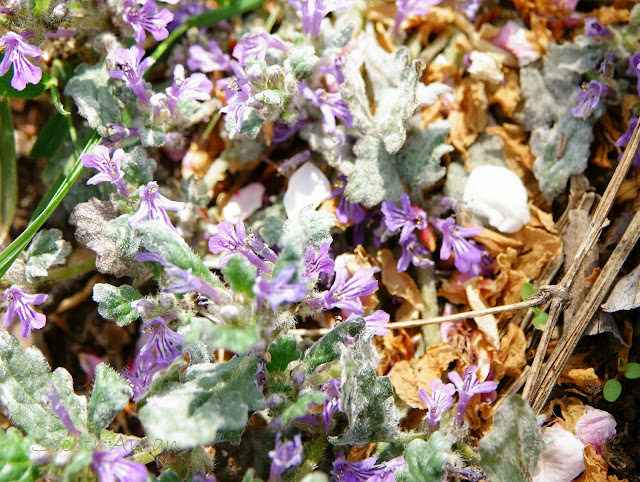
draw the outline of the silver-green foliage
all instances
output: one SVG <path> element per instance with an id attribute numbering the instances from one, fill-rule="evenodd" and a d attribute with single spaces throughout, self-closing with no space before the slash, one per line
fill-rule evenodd
<path id="1" fill-rule="evenodd" d="M 25 437 L 14 427 L 9 427 L 6 431 L 0 430 L 0 481 L 26 482 L 30 482 L 38 478 L 39 474 L 35 464 L 29 458 L 30 447 L 33 443 L 29 438 Z"/>
<path id="2" fill-rule="evenodd" d="M 451 447 L 455 439 L 450 435 L 445 435 L 440 432 L 436 432 L 431 435 L 428 441 L 417 439 L 410 442 L 405 449 L 404 456 L 406 465 L 400 467 L 394 474 L 396 482 L 411 482 L 419 480 L 438 482 L 445 480 L 446 476 L 445 464 L 451 457 Z"/>
<path id="3" fill-rule="evenodd" d="M 479 444 L 480 458 L 480 465 L 493 482 L 524 482 L 531 479 L 539 457 L 545 446 L 535 414 L 523 398 L 517 395 L 508 399 L 499 407 L 494 416 L 494 422 L 491 432 L 482 438 Z"/>
<path id="4" fill-rule="evenodd" d="M 18 340 L 4 331 L 0 331 L 0 400 L 7 409 L 11 420 L 38 443 L 52 448 L 67 436 L 68 430 L 56 415 L 43 405 L 42 396 L 53 384 L 77 431 L 83 431 L 87 424 L 87 397 L 74 395 L 71 375 L 64 368 L 58 368 L 52 373 L 48 364 L 41 352 L 36 347 L 30 347 L 25 350 L 22 349 Z"/>
<path id="5" fill-rule="evenodd" d="M 96 367 L 93 389 L 88 407 L 88 430 L 98 436 L 102 429 L 106 428 L 120 410 L 126 406 L 129 400 L 133 395 L 133 391 L 127 382 L 115 371 L 106 364 L 102 363 Z"/>
<path id="6" fill-rule="evenodd" d="M 38 278 L 47 277 L 49 267 L 64 263 L 71 250 L 70 244 L 62 239 L 62 233 L 56 229 L 49 229 L 38 232 L 34 237 L 31 243 L 25 253 L 25 265 L 24 270 L 26 279 L 29 283 L 33 282 Z"/>
<path id="7" fill-rule="evenodd" d="M 125 326 L 134 321 L 139 317 L 139 313 L 131 306 L 131 302 L 141 299 L 141 295 L 135 289 L 128 285 L 122 285 L 118 287 L 102 283 L 97 283 L 93 289 L 93 300 L 99 303 L 98 307 L 98 311 L 103 318 L 116 321 L 119 326 Z"/>
<path id="8" fill-rule="evenodd" d="M 250 413 L 264 408 L 264 398 L 254 380 L 258 362 L 254 356 L 241 357 L 236 357 L 225 363 L 204 363 L 191 366 L 185 371 L 180 382 L 171 382 L 166 384 L 146 399 L 146 404 L 139 410 L 140 418 L 150 439 L 164 440 L 180 449 L 192 448 L 198 445 L 207 445 L 215 441 L 218 431 L 237 431 L 245 428 Z"/>
<path id="9" fill-rule="evenodd" d="M 121 97 L 115 83 L 109 75 L 104 61 L 91 66 L 82 64 L 76 68 L 74 75 L 67 84 L 64 93 L 72 97 L 81 116 L 85 118 L 90 126 L 102 136 L 107 137 L 109 133 L 108 123 L 120 123 L 120 109 L 125 106 L 119 101 Z"/>

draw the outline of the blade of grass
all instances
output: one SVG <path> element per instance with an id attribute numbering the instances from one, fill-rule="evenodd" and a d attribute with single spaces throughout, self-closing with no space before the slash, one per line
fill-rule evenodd
<path id="1" fill-rule="evenodd" d="M 66 195 L 75 181 L 83 170 L 83 166 L 79 155 L 71 171 L 65 177 L 61 183 L 54 192 L 46 206 L 29 225 L 5 250 L 0 253 L 0 278 L 4 275 L 23 250 L 26 248 L 33 237 L 55 210 Z M 91 150 L 101 141 L 101 137 L 95 132 L 85 145 L 82 152 L 85 153 Z"/>
<path id="2" fill-rule="evenodd" d="M 8 99 L 4 97 L 0 102 L 0 210 L 0 240 L 4 240 L 8 233 L 15 216 L 18 196 L 17 185 L 17 172 L 13 125 L 11 112 Z"/>

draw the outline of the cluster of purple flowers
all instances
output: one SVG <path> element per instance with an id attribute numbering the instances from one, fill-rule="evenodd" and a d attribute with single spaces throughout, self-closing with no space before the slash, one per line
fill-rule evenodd
<path id="1" fill-rule="evenodd" d="M 322 20 L 331 12 L 346 9 L 351 5 L 353 0 L 287 0 L 298 12 L 301 19 L 304 32 L 312 38 L 318 37 Z"/>
<path id="2" fill-rule="evenodd" d="M 167 368 L 177 357 L 181 356 L 185 341 L 183 337 L 168 327 L 166 321 L 169 317 L 155 318 L 146 322 L 142 328 L 143 335 L 140 340 L 141 347 L 133 362 L 132 367 L 124 370 L 123 375 L 131 383 L 134 393 L 134 400 L 139 400 L 150 388 L 153 375 Z"/>
<path id="3" fill-rule="evenodd" d="M 612 88 L 603 82 L 593 80 L 582 84 L 582 90 L 577 94 L 576 99 L 579 103 L 571 111 L 574 116 L 579 118 L 586 119 L 598 106 L 603 95 L 613 96 L 614 92 Z"/>
<path id="4" fill-rule="evenodd" d="M 232 256 L 239 253 L 246 257 L 248 261 L 262 272 L 270 274 L 273 270 L 273 266 L 277 261 L 277 256 L 273 250 L 265 243 L 249 228 L 248 233 L 243 223 L 240 219 L 234 226 L 231 222 L 223 221 L 218 224 L 218 233 L 210 238 L 209 243 L 209 248 L 213 254 L 221 254 L 219 260 L 219 264 L 222 268 L 228 263 Z"/>
<path id="5" fill-rule="evenodd" d="M 344 452 L 340 452 L 337 456 L 332 465 L 332 475 L 340 482 L 395 482 L 394 472 L 400 467 L 406 465 L 406 462 L 402 456 L 377 464 L 377 457 L 369 457 L 363 460 L 355 462 L 349 462 L 345 460 Z"/>
<path id="6" fill-rule="evenodd" d="M 423 388 L 419 388 L 419 398 L 427 409 L 427 419 L 429 426 L 433 429 L 436 427 L 443 414 L 453 406 L 453 395 L 457 392 L 459 397 L 457 411 L 456 421 L 459 426 L 462 425 L 465 413 L 470 400 L 475 394 L 485 394 L 493 392 L 497 389 L 498 383 L 491 381 L 487 381 L 480 383 L 476 375 L 477 366 L 470 366 L 464 371 L 463 378 L 455 371 L 448 373 L 448 378 L 452 383 L 445 384 L 439 379 L 432 380 L 431 385 L 431 395 Z"/>

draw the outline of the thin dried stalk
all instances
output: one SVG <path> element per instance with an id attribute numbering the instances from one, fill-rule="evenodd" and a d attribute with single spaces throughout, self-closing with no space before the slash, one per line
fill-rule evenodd
<path id="1" fill-rule="evenodd" d="M 525 308 L 529 308 L 543 304 L 549 299 L 549 294 L 543 290 L 539 293 L 526 300 L 521 302 L 473 311 L 469 311 L 443 316 L 424 319 L 389 323 L 384 326 L 387 328 L 394 329 L 418 327 L 430 324 L 437 324 L 445 322 L 454 321 L 470 318 L 474 318 L 497 313 L 509 311 L 513 311 Z M 320 328 L 318 329 L 295 329 L 289 330 L 289 333 L 305 336 L 314 336 L 323 335 L 329 332 L 330 328 Z"/>
<path id="2" fill-rule="evenodd" d="M 628 256 L 640 236 L 640 211 L 636 211 L 622 238 L 616 247 L 584 301 L 576 315 L 574 321 L 565 334 L 559 341 L 539 377 L 535 392 L 530 393 L 530 402 L 534 412 L 539 413 L 543 408 L 569 358 L 575 349 L 590 321 L 610 290 L 615 279 Z"/>
<path id="3" fill-rule="evenodd" d="M 545 402 L 550 390 L 542 401 L 539 392 L 542 381 L 548 382 L 550 378 L 557 380 L 566 362 L 554 367 L 558 372 L 549 373 L 549 368 L 545 369 L 544 378 L 541 373 L 544 357 L 554 329 L 558 319 L 570 297 L 570 290 L 578 272 L 582 267 L 588 253 L 594 246 L 607 222 L 607 216 L 623 181 L 631 165 L 640 142 L 640 122 L 634 131 L 630 141 L 625 150 L 621 160 L 616 169 L 594 214 L 588 231 L 571 264 L 567 269 L 561 281 L 553 289 L 553 296 L 548 320 L 539 344 L 523 394 L 533 407 L 534 398 L 539 411 Z M 583 323 L 578 317 L 571 331 L 577 328 L 582 328 L 581 334 L 589 320 Z M 559 342 L 554 352 L 566 350 L 563 344 Z M 585 299 L 584 309 L 589 308 Z M 589 294 L 596 289 L 594 285 Z M 588 295 L 587 299 L 594 298 Z M 566 359 L 571 355 L 570 351 Z"/>

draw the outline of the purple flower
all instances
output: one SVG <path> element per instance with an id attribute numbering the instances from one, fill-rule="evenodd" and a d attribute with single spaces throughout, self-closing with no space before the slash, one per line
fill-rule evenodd
<path id="1" fill-rule="evenodd" d="M 331 197 L 336 197 L 340 196 L 340 200 L 335 213 L 337 220 L 343 224 L 347 224 L 350 220 L 357 224 L 361 223 L 366 218 L 366 213 L 362 207 L 357 203 L 352 202 L 347 199 L 344 193 L 347 181 L 344 175 L 340 174 L 333 184 L 333 188 L 331 192 Z"/>
<path id="2" fill-rule="evenodd" d="M 335 132 L 336 124 L 336 117 L 343 120 L 347 129 L 352 128 L 353 120 L 351 114 L 346 104 L 339 93 L 330 93 L 322 89 L 317 89 L 313 91 L 308 87 L 305 81 L 299 83 L 299 88 L 304 97 L 312 102 L 312 104 L 319 108 L 323 116 L 323 127 L 326 133 L 331 134 Z"/>
<path id="3" fill-rule="evenodd" d="M 300 119 L 292 124 L 287 124 L 278 119 L 274 123 L 274 129 L 272 141 L 274 143 L 282 143 L 288 139 L 297 132 L 304 128 L 308 123 L 310 122 L 304 119 Z M 298 114 L 307 116 L 304 110 L 300 110 Z M 284 166 L 281 165 L 281 170 L 284 170 Z"/>
<path id="4" fill-rule="evenodd" d="M 44 54 L 39 47 L 29 44 L 26 40 L 29 35 L 12 32 L 8 32 L 0 38 L 0 50 L 4 50 L 4 56 L 0 64 L 0 76 L 5 75 L 12 64 L 14 69 L 11 85 L 14 89 L 21 91 L 25 89 L 27 83 L 34 84 L 39 83 L 42 77 L 42 70 L 28 61 L 26 57 L 38 58 Z"/>
<path id="5" fill-rule="evenodd" d="M 330 247 L 330 243 L 323 243 L 317 255 L 312 245 L 307 247 L 305 254 L 305 271 L 303 275 L 304 278 L 313 279 L 318 279 L 323 272 L 329 277 L 333 274 L 335 263 L 328 253 Z"/>
<path id="6" fill-rule="evenodd" d="M 579 102 L 577 106 L 570 110 L 573 115 L 578 118 L 586 119 L 598 106 L 602 95 L 612 95 L 613 91 L 609 86 L 602 82 L 593 80 L 588 83 L 582 83 L 582 90 L 577 95 L 575 100 Z"/>
<path id="7" fill-rule="evenodd" d="M 213 254 L 221 254 L 219 261 L 219 266 L 224 267 L 234 254 L 240 253 L 246 257 L 250 263 L 262 271 L 269 273 L 273 270 L 273 266 L 266 262 L 274 263 L 277 259 L 274 252 L 254 233 L 250 230 L 248 237 L 244 225 L 240 219 L 234 226 L 231 222 L 223 221 L 218 224 L 218 233 L 210 238 L 209 243 L 209 248 Z M 252 247 L 258 248 L 258 254 L 252 248 Z"/>
<path id="8" fill-rule="evenodd" d="M 264 62 L 268 49 L 276 49 L 286 52 L 287 48 L 285 44 L 276 37 L 266 32 L 261 33 L 249 33 L 243 36 L 241 40 L 237 43 L 232 52 L 232 56 L 237 59 L 241 66 L 246 66 L 246 59 L 256 59 Z"/>
<path id="9" fill-rule="evenodd" d="M 210 94 L 213 88 L 212 82 L 203 73 L 196 73 L 192 74 L 187 78 L 185 78 L 185 71 L 183 66 L 179 64 L 174 67 L 174 80 L 172 86 L 166 89 L 167 95 L 167 105 L 172 116 L 179 103 L 189 100 L 194 100 L 205 101 L 211 98 Z"/>
<path id="10" fill-rule="evenodd" d="M 585 35 L 589 37 L 607 37 L 611 36 L 611 32 L 608 27 L 601 24 L 596 18 L 592 17 L 585 17 Z"/>
<path id="11" fill-rule="evenodd" d="M 382 202 L 381 210 L 385 217 L 384 221 L 389 230 L 394 232 L 401 228 L 400 243 L 406 242 L 412 232 L 416 229 L 422 229 L 426 227 L 427 223 L 426 218 L 426 214 L 422 209 L 412 206 L 409 197 L 407 193 L 403 193 L 401 197 L 401 202 L 402 208 L 397 208 L 389 201 Z"/>
<path id="12" fill-rule="evenodd" d="M 397 469 L 407 464 L 403 456 L 399 456 L 395 458 L 385 462 L 379 464 L 379 473 L 372 478 L 368 478 L 367 482 L 395 482 L 395 476 L 394 474 Z"/>
<path id="13" fill-rule="evenodd" d="M 154 180 L 145 186 L 142 186 L 137 190 L 141 200 L 140 206 L 137 212 L 129 218 L 128 225 L 132 227 L 146 219 L 154 221 L 160 221 L 173 231 L 177 231 L 170 221 L 166 211 L 179 211 L 185 209 L 185 203 L 170 200 L 160 194 L 158 185 Z"/>
<path id="14" fill-rule="evenodd" d="M 212 287 L 202 279 L 191 272 L 191 267 L 188 271 L 170 263 L 164 262 L 165 269 L 165 273 L 170 276 L 174 277 L 173 281 L 166 287 L 166 291 L 177 293 L 186 293 L 193 292 L 200 293 L 213 300 L 217 303 L 229 302 L 232 296 L 224 290 L 218 289 Z M 149 253 L 138 253 L 134 259 L 139 260 L 139 255 Z"/>
<path id="15" fill-rule="evenodd" d="M 449 259 L 453 249 L 454 257 L 454 266 L 462 273 L 469 273 L 474 276 L 479 274 L 480 264 L 482 260 L 484 250 L 476 245 L 474 241 L 466 239 L 482 233 L 483 228 L 479 227 L 463 227 L 456 225 L 453 218 L 450 217 L 444 220 L 440 219 L 435 219 L 430 222 L 442 233 L 443 238 L 440 253 L 440 259 L 445 260 Z"/>
<path id="16" fill-rule="evenodd" d="M 73 423 L 67 410 L 64 406 L 57 390 L 55 386 L 51 383 L 48 389 L 42 391 L 42 400 L 44 404 L 48 405 L 51 410 L 66 427 L 70 435 L 75 436 L 80 434 Z"/>
<path id="17" fill-rule="evenodd" d="M 326 397 L 323 408 L 323 417 L 325 426 L 326 434 L 328 434 L 330 426 L 331 419 L 334 413 L 335 413 L 339 410 L 341 394 L 340 390 L 341 382 L 340 378 L 332 378 L 324 383 L 321 389 L 325 393 Z"/>
<path id="18" fill-rule="evenodd" d="M 451 383 L 445 384 L 439 379 L 435 379 L 431 381 L 431 396 L 425 389 L 421 388 L 418 390 L 420 400 L 424 404 L 428 411 L 427 418 L 430 427 L 434 429 L 440 420 L 443 414 L 453 406 L 453 396 L 456 391 L 455 387 Z"/>
<path id="19" fill-rule="evenodd" d="M 397 32 L 403 20 L 409 15 L 426 15 L 429 11 L 431 7 L 440 4 L 443 0 L 396 0 L 396 4 L 397 10 L 393 32 Z"/>
<path id="20" fill-rule="evenodd" d="M 133 400 L 137 401 L 144 396 L 151 386 L 152 379 L 155 374 L 165 369 L 167 365 L 156 360 L 155 355 L 152 351 L 147 350 L 144 355 L 137 354 L 132 364 L 131 368 L 126 368 L 122 371 L 122 375 L 130 383 L 134 393 Z"/>
<path id="21" fill-rule="evenodd" d="M 185 341 L 183 337 L 169 328 L 161 317 L 149 321 L 142 327 L 144 344 L 140 349 L 139 353 L 141 357 L 153 353 L 155 361 L 162 364 L 169 365 L 174 360 L 182 354 L 182 350 L 176 347 L 185 345 Z"/>
<path id="22" fill-rule="evenodd" d="M 628 71 L 629 75 L 637 77 L 637 90 L 640 95 L 640 50 L 634 53 L 629 59 L 630 67 Z"/>
<path id="23" fill-rule="evenodd" d="M 417 267 L 421 267 L 425 268 L 433 265 L 433 261 L 427 257 L 430 253 L 427 249 L 417 238 L 412 232 L 405 241 L 401 241 L 400 244 L 402 248 L 402 253 L 397 264 L 397 272 L 403 272 L 407 270 L 410 263 Z"/>
<path id="24" fill-rule="evenodd" d="M 187 65 L 190 70 L 199 70 L 206 73 L 210 72 L 230 70 L 230 60 L 229 56 L 223 53 L 216 41 L 209 41 L 208 46 L 210 51 L 206 51 L 201 45 L 194 45 L 188 48 L 189 56 L 187 60 Z"/>
<path id="25" fill-rule="evenodd" d="M 138 136 L 138 129 L 126 126 L 125 124 L 107 123 L 106 126 L 109 130 L 109 144 L 111 145 L 132 137 Z"/>
<path id="26" fill-rule="evenodd" d="M 629 126 L 627 130 L 614 144 L 619 147 L 623 147 L 627 145 L 630 141 L 633 133 L 635 129 L 638 122 L 638 116 L 632 114 L 629 120 Z M 640 167 L 640 150 L 638 150 L 635 155 L 633 163 L 634 167 Z"/>
<path id="27" fill-rule="evenodd" d="M 146 0 L 141 8 L 137 0 L 126 0 L 124 4 L 124 9 L 123 20 L 133 28 L 135 41 L 140 44 L 144 42 L 146 35 L 145 31 L 149 31 L 156 41 L 160 41 L 166 39 L 169 34 L 167 26 L 173 19 L 173 15 L 168 9 L 162 9 L 159 13 L 156 4 L 154 0 Z"/>
<path id="28" fill-rule="evenodd" d="M 467 368 L 464 372 L 464 379 L 462 379 L 458 373 L 454 371 L 448 373 L 448 378 L 455 386 L 459 396 L 457 412 L 457 421 L 458 425 L 462 425 L 465 411 L 471 398 L 476 394 L 481 394 L 494 392 L 498 388 L 498 383 L 493 381 L 487 381 L 479 383 L 475 372 L 478 367 L 474 365 Z"/>
<path id="29" fill-rule="evenodd" d="M 297 10 L 301 18 L 304 32 L 312 38 L 316 38 L 319 34 L 320 25 L 324 17 L 330 12 L 335 11 L 342 10 L 350 6 L 353 0 L 288 0 L 286 1 Z"/>
<path id="30" fill-rule="evenodd" d="M 254 99 L 252 88 L 246 75 L 240 66 L 235 62 L 231 62 L 230 65 L 235 75 L 231 77 L 221 79 L 216 82 L 216 86 L 224 91 L 227 105 L 220 109 L 220 113 L 226 113 L 234 116 L 236 128 L 236 133 L 240 132 L 242 127 L 244 116 L 244 112 L 247 107 L 261 107 L 260 103 Z"/>
<path id="31" fill-rule="evenodd" d="M 463 11 L 463 12 L 470 20 L 474 21 L 476 17 L 478 11 L 480 7 L 484 2 L 486 0 L 465 0 L 464 5 L 455 8 Z"/>
<path id="32" fill-rule="evenodd" d="M 95 474 L 97 474 L 100 482 L 114 482 L 118 481 L 137 482 L 145 482 L 148 476 L 148 472 L 145 465 L 125 459 L 125 457 L 132 451 L 120 446 L 115 446 L 109 449 L 97 451 L 93 453 L 91 468 Z"/>
<path id="33" fill-rule="evenodd" d="M 32 329 L 39 329 L 45 326 L 46 318 L 44 314 L 36 312 L 31 305 L 39 305 L 43 303 L 48 299 L 48 295 L 44 294 L 28 294 L 22 291 L 20 287 L 14 285 L 4 291 L 4 297 L 8 304 L 6 311 L 3 317 L 3 327 L 6 328 L 10 326 L 14 320 L 16 314 L 21 322 L 21 337 L 28 338 Z"/>
<path id="34" fill-rule="evenodd" d="M 365 329 L 367 333 L 377 336 L 383 336 L 390 332 L 390 331 L 385 325 L 389 322 L 390 318 L 389 314 L 382 310 L 377 310 L 372 314 L 363 318 L 365 322 Z M 359 317 L 352 313 L 345 321 L 353 320 Z"/>
<path id="35" fill-rule="evenodd" d="M 281 444 L 281 435 L 279 432 L 276 437 L 275 449 L 269 452 L 269 456 L 272 460 L 269 480 L 279 482 L 283 473 L 290 468 L 299 465 L 302 461 L 302 443 L 300 434 L 295 435 L 293 440 Z"/>
<path id="36" fill-rule="evenodd" d="M 341 85 L 345 80 L 342 68 L 344 62 L 343 57 L 337 55 L 329 65 L 322 65 L 317 67 L 315 71 L 321 72 L 325 74 L 325 78 L 324 80 L 329 92 L 338 92 L 340 83 Z"/>
<path id="37" fill-rule="evenodd" d="M 253 287 L 253 291 L 256 296 L 259 309 L 265 300 L 268 301 L 269 305 L 272 310 L 276 308 L 285 302 L 296 302 L 301 300 L 307 293 L 306 283 L 291 283 L 296 271 L 295 265 L 284 266 L 275 277 L 269 280 L 259 275 Z"/>
<path id="38" fill-rule="evenodd" d="M 377 457 L 370 457 L 358 462 L 347 462 L 344 456 L 344 453 L 340 452 L 333 463 L 333 467 L 331 474 L 340 482 L 363 482 L 368 481 L 372 477 L 378 476 L 380 467 L 376 465 Z"/>
<path id="39" fill-rule="evenodd" d="M 325 309 L 329 309 L 338 308 L 347 310 L 358 315 L 364 314 L 362 303 L 360 297 L 372 294 L 377 289 L 378 283 L 373 277 L 374 269 L 359 269 L 352 277 L 347 280 L 348 272 L 346 268 L 338 268 L 336 271 L 336 276 L 332 286 L 329 290 L 324 292 L 319 300 L 312 300 L 312 306 L 317 305 L 320 301 Z"/>
<path id="40" fill-rule="evenodd" d="M 121 169 L 122 162 L 124 158 L 124 153 L 123 149 L 118 149 L 113 153 L 113 157 L 111 158 L 107 147 L 99 145 L 94 148 L 92 152 L 81 155 L 81 160 L 84 167 L 97 169 L 100 172 L 89 179 L 86 184 L 93 185 L 105 182 L 109 182 L 117 188 L 121 195 L 128 197 L 130 193 L 125 184 L 123 178 L 123 173 Z"/>
<path id="41" fill-rule="evenodd" d="M 145 52 L 143 48 L 137 45 L 135 45 L 128 49 L 117 48 L 112 58 L 116 64 L 121 66 L 121 69 L 109 71 L 109 75 L 113 78 L 124 80 L 127 85 L 131 88 L 138 98 L 144 104 L 149 105 L 149 99 L 143 77 L 144 72 L 155 63 L 155 60 L 149 57 L 143 60 Z"/>

